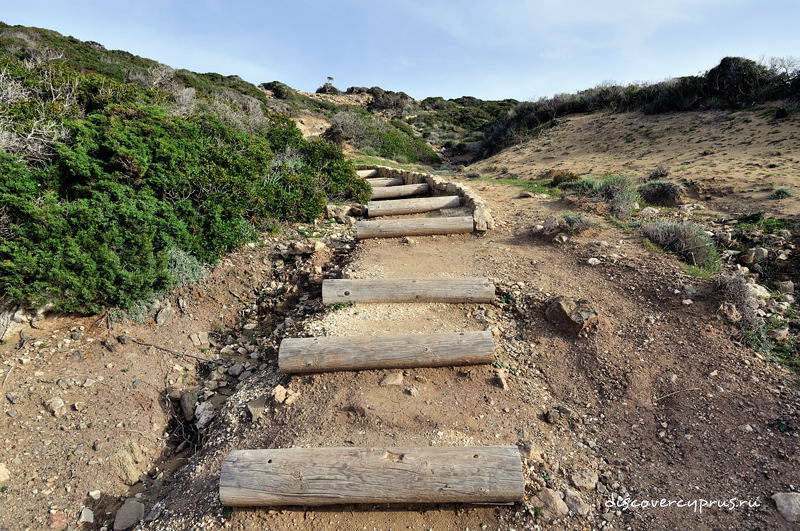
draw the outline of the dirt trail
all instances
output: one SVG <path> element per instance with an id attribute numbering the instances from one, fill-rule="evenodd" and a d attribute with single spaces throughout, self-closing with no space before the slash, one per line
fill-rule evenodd
<path id="1" fill-rule="evenodd" d="M 325 313 L 310 329 L 316 335 L 415 333 L 492 329 L 496 338 L 498 363 L 512 370 L 508 391 L 497 386 L 491 366 L 405 370 L 402 386 L 381 386 L 382 377 L 394 371 L 364 371 L 292 377 L 287 384 L 302 397 L 294 407 L 276 418 L 284 437 L 251 436 L 245 445 L 338 446 L 517 444 L 534 448 L 527 465 L 529 502 L 515 507 L 344 507 L 322 509 L 234 510 L 228 523 L 232 529 L 477 529 L 602 527 L 724 529 L 793 529 L 776 511 L 768 496 L 797 482 L 799 440 L 796 433 L 781 433 L 769 427 L 777 417 L 798 418 L 798 390 L 791 371 L 755 358 L 753 352 L 731 341 L 734 330 L 714 316 L 718 303 L 709 282 L 686 276 L 675 258 L 646 251 L 636 237 L 605 225 L 558 248 L 529 238 L 530 226 L 565 207 L 561 202 L 518 197 L 518 188 L 481 183 L 479 193 L 490 202 L 499 227 L 482 236 L 461 235 L 363 241 L 345 275 L 354 278 L 430 278 L 488 275 L 498 283 L 501 299 L 495 304 L 360 304 Z M 579 339 L 553 330 L 543 317 L 544 304 L 555 294 L 587 298 L 602 316 L 597 334 Z M 604 506 L 612 495 L 640 498 L 760 500 L 760 508 L 693 512 L 689 509 L 661 509 L 624 512 Z M 538 508 L 534 497 L 545 487 L 576 492 L 588 514 L 554 515 Z M 598 474 L 600 481 L 588 491 L 577 490 L 573 476 L 583 470 Z M 696 301 L 691 307 L 681 304 L 688 291 Z M 601 266 L 588 266 L 588 257 L 599 257 Z M 757 463 L 760 473 L 742 463 Z"/>

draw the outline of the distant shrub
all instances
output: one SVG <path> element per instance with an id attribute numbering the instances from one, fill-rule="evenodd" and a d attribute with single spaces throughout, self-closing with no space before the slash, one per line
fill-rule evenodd
<path id="1" fill-rule="evenodd" d="M 779 187 L 774 190 L 769 194 L 768 199 L 777 200 L 783 199 L 794 196 L 793 190 L 789 187 Z"/>
<path id="2" fill-rule="evenodd" d="M 402 113 L 408 106 L 412 104 L 414 100 L 410 96 L 403 92 L 388 91 L 378 87 L 373 87 L 367 90 L 373 97 L 372 101 L 367 105 L 370 110 L 387 111 L 394 113 Z"/>
<path id="3" fill-rule="evenodd" d="M 316 93 L 320 94 L 337 95 L 343 93 L 331 83 L 327 82 L 316 90 Z"/>
<path id="4" fill-rule="evenodd" d="M 589 178 L 583 178 L 573 181 L 562 182 L 558 187 L 565 190 L 568 190 L 580 195 L 593 195 L 599 186 L 599 182 L 595 179 Z"/>
<path id="5" fill-rule="evenodd" d="M 648 203 L 655 205 L 668 206 L 674 206 L 678 204 L 683 194 L 683 188 L 678 184 L 673 182 L 663 181 L 650 181 L 638 187 L 638 192 L 642 199 Z"/>
<path id="6" fill-rule="evenodd" d="M 408 124 L 398 120 L 387 122 L 364 111 L 353 111 L 340 111 L 332 117 L 330 126 L 323 136 L 328 139 L 337 143 L 349 142 L 359 149 L 371 148 L 379 156 L 402 162 L 415 162 L 434 163 L 440 161 L 439 157 L 427 143 L 421 138 L 416 136 Z"/>
<path id="7" fill-rule="evenodd" d="M 648 175 L 647 180 L 651 181 L 656 180 L 662 180 L 669 176 L 670 172 L 668 167 L 664 165 L 659 165 Z"/>
<path id="8" fill-rule="evenodd" d="M 562 215 L 562 226 L 565 231 L 571 234 L 575 234 L 583 232 L 587 230 L 595 225 L 588 217 L 580 213 L 567 212 Z"/>
<path id="9" fill-rule="evenodd" d="M 558 186 L 564 183 L 575 181 L 579 179 L 578 175 L 569 170 L 561 169 L 549 169 L 540 174 L 541 179 L 551 179 L 551 186 Z"/>
<path id="10" fill-rule="evenodd" d="M 655 221 L 642 224 L 641 228 L 643 235 L 660 248 L 676 253 L 690 264 L 698 266 L 708 270 L 717 270 L 719 266 L 719 255 L 711 237 L 706 234 L 702 227 L 690 222 L 675 223 L 663 221 Z"/>
<path id="11" fill-rule="evenodd" d="M 466 175 L 467 178 L 472 179 L 479 179 L 483 176 L 478 172 L 474 171 L 470 172 L 469 171 Z"/>

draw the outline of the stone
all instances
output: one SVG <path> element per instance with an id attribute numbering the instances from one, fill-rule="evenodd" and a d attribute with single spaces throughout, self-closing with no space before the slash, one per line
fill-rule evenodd
<path id="1" fill-rule="evenodd" d="M 180 403 L 184 418 L 187 421 L 193 421 L 195 414 L 195 410 L 198 400 L 198 393 L 195 391 L 185 391 L 181 394 Z"/>
<path id="2" fill-rule="evenodd" d="M 765 300 L 770 299 L 771 295 L 768 289 L 761 285 L 756 283 L 747 283 L 746 288 L 750 294 L 756 298 L 761 300 Z"/>
<path id="3" fill-rule="evenodd" d="M 589 265 L 594 266 L 598 265 L 602 262 L 598 258 L 592 257 L 588 259 L 587 262 Z"/>
<path id="4" fill-rule="evenodd" d="M 639 211 L 639 215 L 647 217 L 656 216 L 660 214 L 660 211 L 656 208 L 648 206 L 644 208 Z"/>
<path id="5" fill-rule="evenodd" d="M 787 341 L 789 337 L 789 327 L 784 325 L 783 327 L 771 329 L 767 332 L 768 337 L 780 343 Z"/>
<path id="6" fill-rule="evenodd" d="M 685 306 L 689 306 L 693 304 L 693 300 L 688 298 L 682 300 L 682 304 Z"/>
<path id="7" fill-rule="evenodd" d="M 769 252 L 766 248 L 762 247 L 756 247 L 751 250 L 753 254 L 755 262 L 762 262 L 767 260 L 769 256 Z"/>
<path id="8" fill-rule="evenodd" d="M 128 498 L 120 508 L 116 511 L 113 527 L 113 531 L 124 531 L 130 529 L 140 521 L 141 521 L 144 516 L 145 506 L 140 502 L 133 498 Z"/>
<path id="9" fill-rule="evenodd" d="M 320 240 L 305 240 L 301 241 L 297 241 L 292 243 L 289 249 L 289 253 L 293 255 L 311 255 L 324 249 L 328 246 Z"/>
<path id="10" fill-rule="evenodd" d="M 406 236 L 405 236 L 401 238 L 401 243 L 408 245 L 412 245 L 416 244 L 416 240 L 410 237 Z"/>
<path id="11" fill-rule="evenodd" d="M 88 492 L 88 496 L 94 500 L 99 500 L 102 494 L 100 490 L 93 490 Z"/>
<path id="12" fill-rule="evenodd" d="M 265 411 L 266 407 L 266 399 L 263 397 L 247 402 L 246 407 L 250 415 L 252 422 L 257 422 L 263 415 Z"/>
<path id="13" fill-rule="evenodd" d="M 537 445 L 531 442 L 527 442 L 521 446 L 521 455 L 526 459 L 530 461 L 538 462 L 542 462 L 544 459 L 544 453 L 542 449 Z"/>
<path id="14" fill-rule="evenodd" d="M 93 512 L 91 509 L 84 507 L 81 511 L 78 519 L 78 523 L 94 523 L 94 517 Z"/>
<path id="15" fill-rule="evenodd" d="M 5 463 L 0 463 L 0 485 L 4 484 L 5 482 L 9 481 L 10 477 L 10 472 L 7 467 Z"/>
<path id="16" fill-rule="evenodd" d="M 271 390 L 271 396 L 276 403 L 280 404 L 284 403 L 287 397 L 287 390 L 283 385 L 278 385 Z"/>
<path id="17" fill-rule="evenodd" d="M 216 415 L 215 408 L 211 401 L 205 401 L 197 406 L 195 411 L 196 425 L 199 429 L 206 427 Z"/>
<path id="18" fill-rule="evenodd" d="M 121 450 L 116 453 L 112 459 L 112 463 L 115 467 L 120 478 L 128 485 L 133 485 L 139 481 L 140 472 L 136 465 L 136 461 L 131 452 L 125 450 Z"/>
<path id="19" fill-rule="evenodd" d="M 572 484 L 577 488 L 584 491 L 590 491 L 595 488 L 598 480 L 597 474 L 590 470 L 586 469 L 577 469 L 570 477 Z"/>
<path id="20" fill-rule="evenodd" d="M 154 320 L 157 325 L 162 325 L 166 323 L 168 319 L 172 316 L 173 312 L 173 308 L 168 301 L 165 306 L 164 306 L 156 312 Z"/>
<path id="21" fill-rule="evenodd" d="M 47 409 L 54 417 L 59 418 L 67 413 L 67 408 L 63 400 L 59 397 L 52 398 L 45 404 Z"/>
<path id="22" fill-rule="evenodd" d="M 207 332 L 198 332 L 198 333 L 189 334 L 189 338 L 194 346 L 200 348 L 207 348 L 210 344 L 209 337 Z"/>
<path id="23" fill-rule="evenodd" d="M 568 242 L 569 240 L 569 236 L 565 233 L 559 233 L 553 238 L 553 242 L 559 244 L 564 244 Z"/>
<path id="24" fill-rule="evenodd" d="M 794 492 L 780 492 L 772 495 L 771 498 L 775 501 L 778 512 L 789 522 L 796 522 L 800 521 L 800 493 Z"/>
<path id="25" fill-rule="evenodd" d="M 569 514 L 569 508 L 559 495 L 557 491 L 547 488 L 542 488 L 531 501 L 532 505 L 538 507 L 542 507 L 543 511 L 552 516 L 561 516 Z"/>
<path id="26" fill-rule="evenodd" d="M 394 373 L 389 373 L 383 376 L 381 380 L 379 385 L 384 386 L 399 386 L 403 384 L 403 376 L 402 372 L 392 372 Z"/>
<path id="27" fill-rule="evenodd" d="M 741 314 L 737 308 L 733 303 L 728 302 L 724 302 L 719 306 L 718 312 L 729 322 L 734 324 L 740 322 L 742 318 Z"/>
<path id="28" fill-rule="evenodd" d="M 743 264 L 747 265 L 751 265 L 755 263 L 755 254 L 752 250 L 743 252 L 739 256 L 739 261 Z"/>
<path id="29" fill-rule="evenodd" d="M 494 372 L 494 380 L 497 386 L 504 390 L 509 389 L 508 378 L 509 373 L 507 369 L 503 368 L 495 368 L 493 372 Z"/>
<path id="30" fill-rule="evenodd" d="M 564 501 L 568 508 L 574 513 L 580 515 L 587 515 L 591 509 L 591 505 L 584 500 L 579 493 L 571 489 L 567 488 L 564 492 Z"/>
<path id="31" fill-rule="evenodd" d="M 238 362 L 228 368 L 227 373 L 232 376 L 237 377 L 243 372 L 244 368 L 243 364 Z"/>
<path id="32" fill-rule="evenodd" d="M 590 306 L 588 301 L 581 299 L 561 296 L 552 301 L 548 306 L 546 310 L 546 316 L 549 322 L 556 326 L 558 329 L 579 334 L 585 330 L 593 329 L 598 324 L 599 320 L 597 312 Z"/>
<path id="33" fill-rule="evenodd" d="M 776 287 L 779 292 L 786 294 L 790 294 L 794 293 L 794 283 L 791 281 L 781 281 L 776 283 Z"/>

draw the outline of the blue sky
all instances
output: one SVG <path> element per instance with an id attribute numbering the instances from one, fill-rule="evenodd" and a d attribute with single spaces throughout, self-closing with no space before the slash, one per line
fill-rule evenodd
<path id="1" fill-rule="evenodd" d="M 528 99 L 590 87 L 604 81 L 657 81 L 671 76 L 696 73 L 714 66 L 725 54 L 751 57 L 800 55 L 800 0 L 462 0 L 276 1 L 200 0 L 191 1 L 1 0 L 0 19 L 7 23 L 43 27 L 157 60 L 178 68 L 238 75 L 256 84 L 277 79 L 302 90 L 315 90 L 330 74 L 338 87 L 375 86 L 404 91 L 419 99 L 427 96 L 501 98 Z"/>

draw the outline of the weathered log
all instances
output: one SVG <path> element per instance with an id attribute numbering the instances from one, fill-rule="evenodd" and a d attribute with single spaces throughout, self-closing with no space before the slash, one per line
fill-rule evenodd
<path id="1" fill-rule="evenodd" d="M 377 238 L 387 238 L 407 236 L 439 235 L 448 234 L 469 233 L 474 231 L 474 219 L 470 216 L 454 217 L 409 218 L 399 219 L 375 220 L 364 220 L 356 222 L 356 235 L 358 239 Z"/>
<path id="2" fill-rule="evenodd" d="M 359 177 L 366 178 L 374 177 L 378 175 L 378 170 L 374 168 L 372 169 L 357 170 L 356 173 Z"/>
<path id="3" fill-rule="evenodd" d="M 281 371 L 289 373 L 302 373 L 349 370 L 450 366 L 472 364 L 491 363 L 494 359 L 494 345 L 492 333 L 487 331 L 474 332 L 378 336 L 365 336 L 290 338 L 283 339 L 279 348 L 278 364 Z"/>
<path id="4" fill-rule="evenodd" d="M 371 178 L 366 180 L 373 188 L 378 187 L 393 186 L 404 185 L 405 181 L 401 178 Z"/>
<path id="5" fill-rule="evenodd" d="M 420 213 L 438 210 L 444 208 L 455 208 L 461 206 L 461 198 L 458 196 L 436 196 L 430 197 L 407 199 L 376 201 L 369 202 L 367 208 L 369 217 L 397 215 Z"/>
<path id="6" fill-rule="evenodd" d="M 304 448 L 237 450 L 230 452 L 224 460 L 220 476 L 220 501 L 227 506 L 275 506 L 294 505 L 313 506 L 366 503 L 507 503 L 523 500 L 525 484 L 521 456 L 516 446 L 485 446 L 481 447 L 362 448 Z"/>
<path id="7" fill-rule="evenodd" d="M 474 303 L 491 302 L 495 294 L 495 285 L 488 278 L 458 278 L 454 279 L 324 279 L 322 287 L 323 303 L 327 305 L 351 302 L 469 302 Z"/>
<path id="8" fill-rule="evenodd" d="M 429 193 L 430 189 L 428 183 L 421 183 L 419 184 L 415 184 L 395 186 L 385 186 L 372 188 L 371 199 L 383 199 L 414 196 Z"/>

